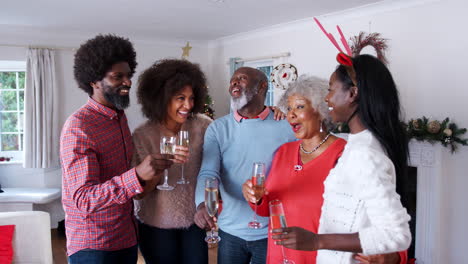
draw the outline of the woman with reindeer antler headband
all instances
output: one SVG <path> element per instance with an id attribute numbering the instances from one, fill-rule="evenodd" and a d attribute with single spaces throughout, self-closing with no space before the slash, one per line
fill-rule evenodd
<path id="1" fill-rule="evenodd" d="M 340 64 L 330 77 L 329 92 L 325 100 L 328 105 L 333 122 L 347 122 L 350 129 L 348 142 L 336 166 L 331 171 L 324 183 L 324 201 L 317 234 L 298 227 L 285 228 L 273 230 L 276 243 L 292 249 L 311 251 L 318 250 L 317 263 L 357 263 L 352 254 L 361 252 L 365 255 L 380 254 L 406 250 L 412 241 L 408 222 L 410 218 L 396 191 L 396 186 L 404 186 L 408 154 L 408 143 L 403 129 L 400 124 L 400 105 L 397 89 L 391 74 L 383 62 L 370 55 L 356 55 L 351 58 L 351 52 L 338 26 L 343 44 L 348 54 L 344 54 L 331 34 L 327 33 L 316 19 L 323 31 L 340 51 L 337 59 Z M 399 193 L 404 193 L 401 187 Z"/>

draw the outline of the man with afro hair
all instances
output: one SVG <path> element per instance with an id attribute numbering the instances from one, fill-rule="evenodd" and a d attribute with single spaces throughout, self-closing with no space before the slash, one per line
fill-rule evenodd
<path id="1" fill-rule="evenodd" d="M 133 198 L 143 191 L 143 187 L 147 181 L 160 178 L 162 172 L 173 163 L 161 154 L 148 155 L 135 169 L 130 167 L 133 151 L 131 135 L 123 109 L 129 105 L 129 92 L 131 85 L 131 79 L 136 67 L 136 54 L 131 42 L 127 39 L 113 35 L 99 35 L 83 43 L 75 54 L 74 73 L 77 83 L 89 96 L 87 103 L 70 116 L 63 127 L 60 143 L 60 151 L 63 183 L 62 200 L 66 216 L 65 220 L 67 240 L 67 252 L 70 264 L 79 263 L 137 263 L 137 233 L 133 210 Z"/>

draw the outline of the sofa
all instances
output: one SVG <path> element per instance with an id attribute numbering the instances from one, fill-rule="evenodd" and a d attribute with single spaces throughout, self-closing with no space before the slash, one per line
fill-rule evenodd
<path id="1" fill-rule="evenodd" d="M 15 228 L 12 243 L 14 252 L 12 264 L 52 264 L 53 262 L 51 239 L 50 217 L 47 212 L 37 211 L 20 211 L 18 212 L 0 212 L 0 226 L 7 225 L 15 225 Z"/>

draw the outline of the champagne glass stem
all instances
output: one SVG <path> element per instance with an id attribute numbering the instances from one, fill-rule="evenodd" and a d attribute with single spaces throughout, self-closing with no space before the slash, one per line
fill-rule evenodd
<path id="1" fill-rule="evenodd" d="M 283 258 L 282 264 L 295 264 L 295 262 L 291 260 L 288 259 L 285 252 L 284 247 L 285 246 L 281 246 Z"/>
<path id="2" fill-rule="evenodd" d="M 177 182 L 177 184 L 187 184 L 190 182 L 186 180 L 184 176 L 184 164 L 182 164 L 181 167 L 181 176 Z"/>
<path id="3" fill-rule="evenodd" d="M 283 259 L 283 263 L 285 263 L 286 257 L 284 249 L 284 246 L 281 246 Z"/>
<path id="4" fill-rule="evenodd" d="M 181 173 L 181 181 L 184 182 L 185 181 L 184 174 L 184 164 L 182 164 Z"/>
<path id="5" fill-rule="evenodd" d="M 254 217 L 254 222 L 257 222 L 257 203 L 256 201 L 254 208 L 254 214 L 253 219 Z"/>
<path id="6" fill-rule="evenodd" d="M 164 184 L 165 186 L 168 185 L 168 171 L 166 168 L 164 171 Z"/>

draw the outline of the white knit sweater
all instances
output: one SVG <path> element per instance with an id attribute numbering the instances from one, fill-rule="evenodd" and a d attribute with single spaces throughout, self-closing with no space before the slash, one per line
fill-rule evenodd
<path id="1" fill-rule="evenodd" d="M 359 233 L 359 237 L 364 254 L 368 255 L 402 251 L 407 249 L 411 242 L 411 235 L 408 222 L 410 217 L 400 201 L 400 197 L 395 191 L 395 170 L 393 164 L 384 151 L 380 144 L 370 131 L 366 130 L 356 134 L 350 134 L 342 156 L 325 181 L 324 200 L 318 233 Z M 352 258 L 353 253 L 328 250 L 318 250 L 317 264 L 328 264 L 357 263 Z"/>

